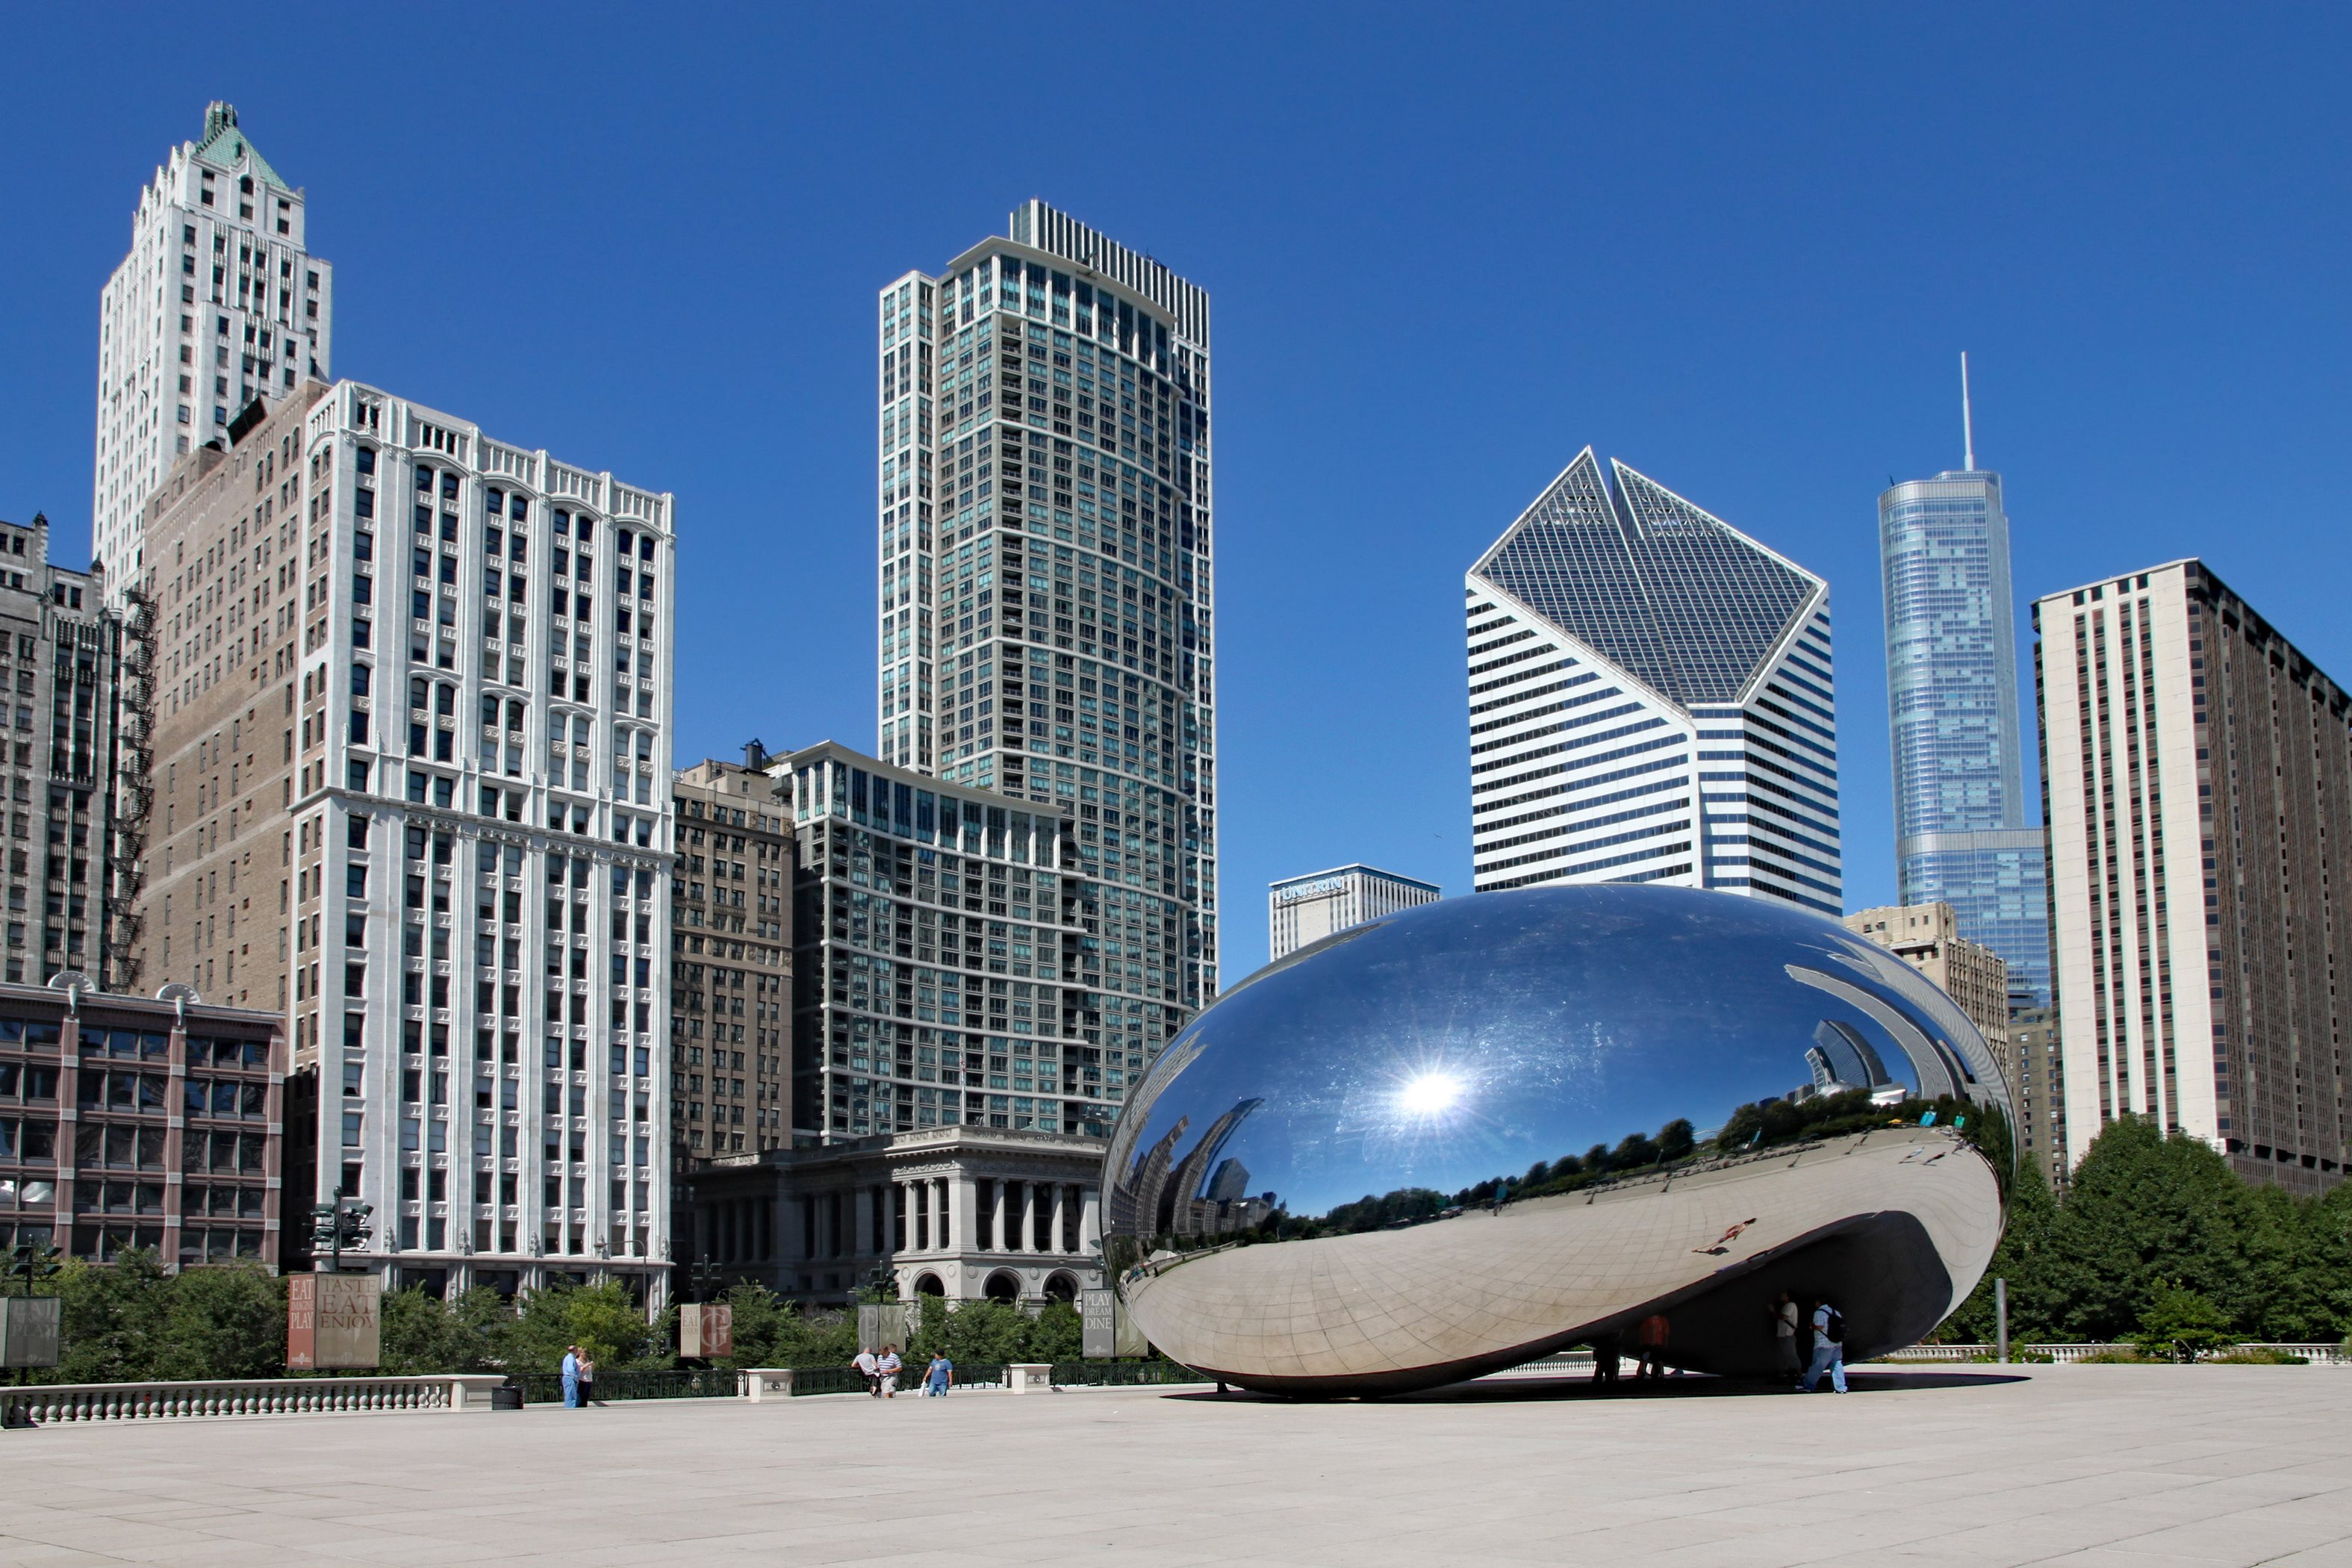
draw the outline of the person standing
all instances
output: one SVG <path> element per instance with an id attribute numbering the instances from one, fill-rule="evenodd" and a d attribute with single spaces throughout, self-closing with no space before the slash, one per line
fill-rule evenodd
<path id="1" fill-rule="evenodd" d="M 1654 1313 L 1642 1321 L 1637 1329 L 1637 1341 L 1640 1351 L 1640 1361 L 1637 1370 L 1637 1380 L 1661 1380 L 1664 1377 L 1664 1353 L 1671 1337 L 1671 1325 L 1665 1315 Z"/>
<path id="2" fill-rule="evenodd" d="M 579 1346 L 569 1346 L 560 1364 L 564 1408 L 579 1408 L 581 1402 L 581 1365 Z"/>
<path id="3" fill-rule="evenodd" d="M 944 1397 L 952 1385 L 953 1364 L 943 1351 L 935 1353 L 927 1369 L 925 1391 L 928 1397 Z"/>
<path id="4" fill-rule="evenodd" d="M 1816 1392 L 1821 1376 L 1826 1372 L 1831 1377 L 1834 1392 L 1841 1394 L 1848 1392 L 1842 1350 L 1845 1331 L 1843 1320 L 1829 1301 L 1818 1302 L 1811 1320 L 1815 1342 L 1811 1363 L 1802 1382 L 1799 1385 L 1799 1392 Z"/>
<path id="5" fill-rule="evenodd" d="M 1780 1376 L 1792 1378 L 1799 1373 L 1802 1365 L 1797 1347 L 1797 1334 L 1801 1315 L 1799 1308 L 1790 1291 L 1783 1290 L 1769 1311 L 1775 1342 L 1775 1367 Z"/>
<path id="6" fill-rule="evenodd" d="M 902 1369 L 902 1363 L 894 1344 L 886 1344 L 883 1354 L 877 1359 L 877 1371 L 882 1397 L 887 1399 L 895 1397 L 896 1382 Z"/>
<path id="7" fill-rule="evenodd" d="M 1600 1336 L 1593 1342 L 1594 1369 L 1595 1386 L 1612 1387 L 1620 1381 L 1622 1349 L 1622 1341 L 1619 1335 L 1612 1333 Z"/>
<path id="8" fill-rule="evenodd" d="M 856 1369 L 866 1381 L 869 1395 L 878 1397 L 880 1394 L 879 1361 L 870 1348 L 862 1348 L 852 1363 Z"/>
<path id="9" fill-rule="evenodd" d="M 580 1358 L 580 1401 L 583 1408 L 596 1402 L 594 1389 L 597 1368 L 593 1357 L 583 1352 Z"/>

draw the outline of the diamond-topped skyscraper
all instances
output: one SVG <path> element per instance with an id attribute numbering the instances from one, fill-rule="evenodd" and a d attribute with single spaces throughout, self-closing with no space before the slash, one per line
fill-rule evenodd
<path id="1" fill-rule="evenodd" d="M 1036 200 L 1013 213 L 1006 236 L 982 240 L 936 276 L 912 271 L 880 290 L 878 754 L 898 767 L 1070 814 L 1076 838 L 1062 865 L 1064 910 L 1087 934 L 1082 1038 L 1118 1085 L 1217 992 L 1208 298 L 1204 290 Z M 964 900 L 1017 944 L 1035 938 L 977 899 Z"/>
<path id="2" fill-rule="evenodd" d="M 2007 963 L 2012 1005 L 2030 1008 L 2051 995 L 2043 835 L 2028 816 L 2019 709 L 2009 541 L 2000 476 L 1975 467 L 1963 359 L 1964 468 L 1888 488 L 1879 502 L 1900 903 L 1948 903 L 1958 916 L 1960 935 L 1998 953 Z"/>
<path id="3" fill-rule="evenodd" d="M 1588 447 L 1466 574 L 1474 868 L 1478 890 L 1576 882 L 1657 882 L 1781 899 L 1836 916 L 1842 910 L 1834 688 L 1826 582 L 1618 461 L 1604 471 Z"/>
<path id="4" fill-rule="evenodd" d="M 141 508 L 182 455 L 215 439 L 227 445 L 229 423 L 257 396 L 281 402 L 306 377 L 330 374 L 332 268 L 306 250 L 305 201 L 245 137 L 233 105 L 214 101 L 206 110 L 203 138 L 176 146 L 140 195 L 129 252 L 102 290 L 93 506 L 93 556 L 118 595 L 140 575 Z"/>

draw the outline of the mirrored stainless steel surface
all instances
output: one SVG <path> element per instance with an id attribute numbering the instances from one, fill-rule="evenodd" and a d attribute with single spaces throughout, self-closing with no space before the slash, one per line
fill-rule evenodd
<path id="1" fill-rule="evenodd" d="M 1452 899 L 1336 934 L 1245 979 L 1179 1034 L 1136 1090 L 1109 1145 L 1104 1183 L 1106 1255 L 1131 1315 L 1176 1360 L 1247 1385 L 1318 1394 L 1376 1392 L 1446 1383 L 1665 1317 L 1671 1364 L 1733 1374 L 1773 1370 L 1769 1306 L 1781 1289 L 1838 1303 L 1858 1357 L 1917 1340 L 1973 1287 L 1999 1235 L 2011 1099 L 1986 1041 L 1947 996 L 1895 956 L 1819 916 L 1762 900 L 1683 889 L 1593 885 Z"/>

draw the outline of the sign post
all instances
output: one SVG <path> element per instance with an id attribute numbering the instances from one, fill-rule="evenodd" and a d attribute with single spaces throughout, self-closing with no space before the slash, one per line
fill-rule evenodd
<path id="1" fill-rule="evenodd" d="M 287 1364 L 289 1370 L 373 1370 L 380 1365 L 381 1278 L 373 1274 L 297 1274 L 289 1275 L 289 1311 Z"/>
<path id="2" fill-rule="evenodd" d="M 682 1358 L 714 1359 L 733 1355 L 730 1304 L 696 1304 L 682 1305 L 679 1319 L 679 1353 Z"/>
<path id="3" fill-rule="evenodd" d="M 62 1298 L 53 1297 L 11 1297 L 0 1300 L 0 1369 L 51 1368 L 58 1364 L 60 1357 Z"/>
<path id="4" fill-rule="evenodd" d="M 1116 1321 L 1118 1313 L 1115 1291 L 1108 1288 L 1092 1288 L 1079 1291 L 1079 1309 L 1082 1319 L 1082 1355 L 1087 1359 L 1108 1359 L 1116 1354 Z"/>

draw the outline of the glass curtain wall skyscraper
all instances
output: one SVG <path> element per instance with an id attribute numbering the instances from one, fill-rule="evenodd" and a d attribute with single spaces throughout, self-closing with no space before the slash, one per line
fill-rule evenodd
<path id="1" fill-rule="evenodd" d="M 1481 891 L 1576 882 L 1657 882 L 1781 899 L 1834 916 L 1843 912 L 1835 715 L 1828 588 L 1824 581 L 1618 461 L 1604 471 L 1588 447 L 1472 568 L 1465 580 L 1475 887 Z"/>
<path id="2" fill-rule="evenodd" d="M 2007 962 L 2012 1005 L 2030 1007 L 2048 1000 L 2050 981 L 2043 838 L 2028 816 L 2018 697 L 2009 541 L 2000 476 L 1975 467 L 1970 438 L 1961 469 L 1890 487 L 1879 500 L 1899 898 L 1904 905 L 1948 902 L 1958 914 L 1961 936 L 1991 949 Z"/>
<path id="3" fill-rule="evenodd" d="M 1155 260 L 1121 246 L 1037 200 L 1013 213 L 1005 237 L 985 238 L 935 276 L 911 271 L 880 291 L 878 751 L 883 761 L 941 780 L 1062 810 L 1076 820 L 1075 858 L 1063 867 L 1065 910 L 1103 958 L 1103 982 L 1081 1007 L 1082 1040 L 1113 1068 L 1137 1069 L 1218 990 L 1208 294 Z"/>

